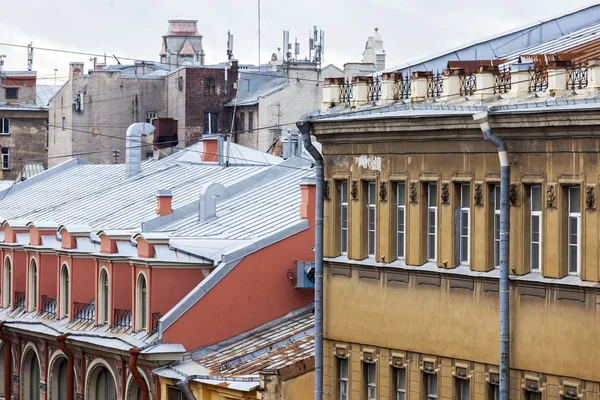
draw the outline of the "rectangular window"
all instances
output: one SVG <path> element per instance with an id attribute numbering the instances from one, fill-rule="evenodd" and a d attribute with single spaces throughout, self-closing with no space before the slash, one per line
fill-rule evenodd
<path id="1" fill-rule="evenodd" d="M 367 400 L 376 400 L 376 365 L 371 363 L 363 363 L 363 368 L 364 372 L 366 397 Z"/>
<path id="2" fill-rule="evenodd" d="M 406 200 L 405 183 L 400 181 L 397 185 L 397 225 L 396 223 L 397 231 L 397 257 L 401 259 L 405 257 L 405 236 L 406 214 Z"/>
<path id="3" fill-rule="evenodd" d="M 427 217 L 428 230 L 427 245 L 427 259 L 434 262 L 437 258 L 437 187 L 436 183 L 428 183 L 427 186 L 428 210 Z"/>
<path id="4" fill-rule="evenodd" d="M 66 117 L 62 117 L 62 131 L 64 131 L 66 127 Z"/>
<path id="5" fill-rule="evenodd" d="M 376 186 L 375 182 L 368 182 L 367 187 L 367 238 L 368 256 L 375 256 L 375 240 L 376 220 L 375 222 L 376 214 Z"/>
<path id="6" fill-rule="evenodd" d="M 406 370 L 403 368 L 393 368 L 393 377 L 395 400 L 406 400 Z"/>
<path id="7" fill-rule="evenodd" d="M 153 120 L 158 118 L 158 112 L 147 112 L 146 111 L 145 116 L 146 123 L 152 124 L 152 122 Z"/>
<path id="8" fill-rule="evenodd" d="M 571 274 L 579 274 L 580 272 L 581 235 L 581 208 L 580 199 L 581 201 L 580 187 L 568 187 L 568 272 Z"/>
<path id="9" fill-rule="evenodd" d="M 524 399 L 527 400 L 541 400 L 542 398 L 542 394 L 541 392 L 533 391 L 528 391 L 526 390 L 524 394 Z"/>
<path id="10" fill-rule="evenodd" d="M 254 115 L 253 111 L 249 111 L 248 114 L 248 129 L 249 131 L 253 131 L 254 129 Z"/>
<path id="11" fill-rule="evenodd" d="M 348 374 L 348 360 L 343 358 L 337 358 L 338 370 L 338 380 L 339 400 L 348 400 L 349 393 L 348 389 L 348 381 L 349 383 Z"/>
<path id="12" fill-rule="evenodd" d="M 470 400 L 470 381 L 467 379 L 455 378 L 455 392 L 456 390 L 455 400 Z"/>
<path id="13" fill-rule="evenodd" d="M 5 135 L 11 134 L 10 133 L 10 119 L 8 118 L 0 118 L 0 134 Z"/>
<path id="14" fill-rule="evenodd" d="M 3 147 L 2 150 L 2 169 L 5 170 L 9 170 L 10 166 L 9 153 L 9 148 L 5 147 Z"/>
<path id="15" fill-rule="evenodd" d="M 206 93 L 209 94 L 214 95 L 216 92 L 216 80 L 215 78 L 207 77 L 205 81 Z"/>
<path id="16" fill-rule="evenodd" d="M 437 400 L 437 375 L 435 374 L 424 374 L 425 382 L 425 399 L 423 400 Z"/>
<path id="17" fill-rule="evenodd" d="M 18 88 L 5 88 L 5 99 L 10 100 L 14 99 L 18 99 Z"/>
<path id="18" fill-rule="evenodd" d="M 218 113 L 212 112 L 205 112 L 204 115 L 204 133 L 218 133 Z"/>
<path id="19" fill-rule="evenodd" d="M 494 220 L 493 218 L 494 240 L 494 266 L 499 268 L 500 262 L 500 185 L 494 185 L 493 188 Z"/>
<path id="20" fill-rule="evenodd" d="M 499 400 L 499 385 L 496 383 L 489 382 L 487 386 L 487 390 L 488 394 L 487 400 Z M 497 378 L 494 382 L 498 382 Z"/>
<path id="21" fill-rule="evenodd" d="M 339 190 L 340 208 L 340 228 L 341 250 L 342 254 L 346 254 L 348 250 L 348 185 L 347 181 L 340 181 L 338 185 Z"/>
<path id="22" fill-rule="evenodd" d="M 531 208 L 530 233 L 530 270 L 539 272 L 541 269 L 542 245 L 542 240 L 541 236 L 542 230 L 542 189 L 541 185 L 536 185 L 530 187 L 530 204 Z"/>
<path id="23" fill-rule="evenodd" d="M 463 264 L 469 264 L 470 244 L 470 184 L 460 184 L 460 201 L 461 205 L 460 214 L 460 262 Z"/>
<path id="24" fill-rule="evenodd" d="M 240 132 L 244 132 L 245 130 L 245 112 L 241 111 L 243 112 L 240 112 L 240 125 L 239 130 Z"/>

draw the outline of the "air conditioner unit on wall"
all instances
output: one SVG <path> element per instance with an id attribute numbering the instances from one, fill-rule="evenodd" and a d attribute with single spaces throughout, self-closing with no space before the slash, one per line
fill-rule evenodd
<path id="1" fill-rule="evenodd" d="M 296 283 L 295 287 L 299 289 L 314 289 L 314 283 L 315 279 L 314 275 L 315 271 L 315 263 L 311 262 L 297 261 L 296 279 Z"/>

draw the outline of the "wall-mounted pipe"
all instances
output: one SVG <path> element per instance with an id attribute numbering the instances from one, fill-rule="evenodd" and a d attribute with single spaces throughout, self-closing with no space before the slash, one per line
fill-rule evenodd
<path id="1" fill-rule="evenodd" d="M 185 396 L 187 400 L 196 400 L 196 399 L 191 389 L 190 385 L 190 381 L 193 377 L 188 377 L 186 378 L 181 380 L 176 383 L 177 387 L 182 391 Z"/>
<path id="2" fill-rule="evenodd" d="M 66 355 L 67 359 L 67 400 L 73 400 L 74 398 L 74 358 L 73 354 L 71 350 L 67 348 L 66 343 L 67 335 L 61 335 L 56 337 L 57 342 L 58 340 L 60 350 Z"/>
<path id="3" fill-rule="evenodd" d="M 5 399 L 10 399 L 12 396 L 12 378 L 11 374 L 12 368 L 12 344 L 10 339 L 6 335 L 4 331 L 4 322 L 0 322 L 0 340 L 4 341 L 5 355 L 4 378 L 4 389 Z"/>
<path id="4" fill-rule="evenodd" d="M 324 183 L 323 160 L 322 156 L 312 143 L 310 137 L 311 123 L 308 121 L 300 121 L 296 124 L 302 135 L 304 146 L 314 159 L 316 168 L 316 210 L 315 233 L 315 341 L 315 400 L 322 400 L 323 396 L 323 292 L 323 189 Z"/>
<path id="5" fill-rule="evenodd" d="M 129 364 L 129 368 L 133 378 L 137 384 L 142 394 L 142 400 L 149 400 L 149 389 L 144 378 L 143 378 L 138 370 L 137 365 L 138 356 L 140 355 L 141 351 L 136 348 L 131 348 L 129 351 L 130 355 Z"/>
<path id="6" fill-rule="evenodd" d="M 500 400 L 509 400 L 510 390 L 510 365 L 509 346 L 510 342 L 509 321 L 509 267 L 508 263 L 509 257 L 510 206 L 509 202 L 510 168 L 506 143 L 500 138 L 493 134 L 490 126 L 487 111 L 473 115 L 474 120 L 479 123 L 485 140 L 493 144 L 497 147 L 499 155 L 501 170 L 500 201 L 500 278 L 499 280 L 500 312 L 500 381 L 499 394 Z"/>

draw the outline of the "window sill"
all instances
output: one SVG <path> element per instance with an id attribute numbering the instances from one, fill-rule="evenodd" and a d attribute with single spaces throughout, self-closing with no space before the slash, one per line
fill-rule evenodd
<path id="1" fill-rule="evenodd" d="M 8 133 L 0 133 L 0 136 L 10 136 L 10 132 Z"/>

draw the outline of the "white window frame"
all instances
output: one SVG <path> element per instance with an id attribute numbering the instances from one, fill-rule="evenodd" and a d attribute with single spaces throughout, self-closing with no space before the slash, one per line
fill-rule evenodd
<path id="1" fill-rule="evenodd" d="M 158 119 L 158 112 L 150 111 L 145 113 L 145 117 L 146 123 L 152 124 L 152 122 L 154 119 Z"/>
<path id="2" fill-rule="evenodd" d="M 219 133 L 218 130 L 218 117 L 219 113 L 217 112 L 205 112 L 205 114 L 208 118 L 207 117 L 208 123 L 208 127 L 204 127 L 204 133 L 212 134 L 213 133 Z M 216 118 L 217 130 L 217 132 L 212 132 L 213 118 Z"/>
<path id="3" fill-rule="evenodd" d="M 542 189 L 542 185 L 532 185 L 530 188 L 530 203 L 531 207 L 530 228 L 530 235 L 529 239 L 530 245 L 530 270 L 533 272 L 542 272 L 542 231 L 543 224 L 542 219 L 542 211 L 543 207 L 542 204 L 543 200 Z M 534 190 L 539 189 L 540 199 L 540 210 L 534 210 Z M 533 250 L 536 246 L 538 250 L 537 268 L 534 267 L 534 254 Z M 534 227 L 537 227 L 538 233 L 538 240 L 534 242 Z M 537 218 L 537 224 L 533 221 Z"/>
<path id="4" fill-rule="evenodd" d="M 349 396 L 349 363 L 347 358 L 337 358 L 338 374 L 338 380 L 339 400 L 348 400 Z"/>
<path id="5" fill-rule="evenodd" d="M 8 308 L 12 306 L 13 299 L 12 292 L 12 260 L 7 256 L 4 261 L 3 286 L 2 301 L 3 299 L 3 307 Z"/>
<path id="6" fill-rule="evenodd" d="M 372 363 L 363 363 L 365 370 L 365 380 L 366 400 L 377 400 L 377 371 L 376 364 Z"/>
<path id="7" fill-rule="evenodd" d="M 367 182 L 367 255 L 370 257 L 375 257 L 376 249 L 376 204 L 377 200 L 376 199 L 377 195 L 376 184 L 375 182 Z"/>
<path id="8" fill-rule="evenodd" d="M 394 390 L 395 396 L 395 400 L 406 400 L 406 368 L 399 368 L 393 367 Z M 404 375 L 404 385 L 402 387 L 400 377 Z"/>
<path id="9" fill-rule="evenodd" d="M 428 207 L 427 212 L 427 259 L 430 261 L 437 261 L 437 249 L 438 243 L 437 238 L 438 222 L 437 194 L 437 182 L 429 182 L 427 185 L 427 203 Z M 430 238 L 433 237 L 433 249 L 430 248 Z M 432 200 L 432 188 L 435 188 L 435 194 Z M 431 228 L 433 225 L 433 232 L 431 232 Z M 433 223 L 431 220 L 433 215 Z M 431 253 L 433 250 L 433 258 Z"/>
<path id="10" fill-rule="evenodd" d="M 501 209 L 500 200 L 501 195 L 500 190 L 500 185 L 493 185 L 493 203 L 494 207 L 493 224 L 493 244 L 494 267 L 499 269 L 500 265 L 500 207 Z"/>
<path id="11" fill-rule="evenodd" d="M 427 373 L 425 374 L 426 384 L 426 389 L 425 387 L 426 393 L 425 400 L 437 400 L 438 396 L 437 375 L 435 374 L 431 374 Z M 435 391 L 435 393 L 432 393 L 431 389 L 433 388 Z M 432 386 L 432 380 L 434 384 Z"/>
<path id="12" fill-rule="evenodd" d="M 341 254 L 347 255 L 348 249 L 348 181 L 339 181 L 340 195 L 340 244 Z M 346 216 L 345 225 L 344 222 L 344 210 Z"/>
<path id="13" fill-rule="evenodd" d="M 460 185 L 460 206 L 461 206 L 459 222 L 460 225 L 459 230 L 460 243 L 459 244 L 459 256 L 461 265 L 469 265 L 470 261 L 470 202 L 471 188 L 469 183 L 464 183 Z M 467 218 L 466 235 L 465 232 L 465 227 L 463 224 L 463 215 Z M 463 254 L 463 244 L 466 240 L 466 254 Z M 464 190 L 468 191 L 465 196 Z"/>
<path id="14" fill-rule="evenodd" d="M 110 277 L 107 269 L 103 267 L 100 270 L 98 282 L 98 325 L 104 325 L 109 323 L 110 297 Z"/>
<path id="15" fill-rule="evenodd" d="M 567 188 L 568 190 L 568 214 L 567 239 L 568 261 L 568 273 L 571 275 L 580 275 L 581 269 L 581 211 L 578 212 L 572 211 L 571 194 L 575 189 L 579 191 L 579 200 L 578 209 L 581 210 L 581 188 L 578 186 L 572 186 Z M 572 271 L 571 264 L 572 266 L 571 253 L 571 247 L 575 247 L 577 255 L 576 266 L 576 271 Z M 576 235 L 577 242 L 574 244 L 571 243 L 571 224 L 576 223 L 576 227 L 577 237 Z"/>
<path id="16" fill-rule="evenodd" d="M 60 276 L 60 304 L 59 311 L 60 315 L 59 318 L 69 317 L 70 299 L 70 290 L 69 286 L 70 280 L 70 276 L 69 269 L 66 263 L 63 263 L 61 267 Z"/>
<path id="17" fill-rule="evenodd" d="M 27 296 L 28 310 L 29 312 L 33 312 L 38 311 L 38 293 L 39 283 L 38 268 L 36 260 L 33 257 L 30 261 L 29 270 L 29 292 Z"/>
<path id="18" fill-rule="evenodd" d="M 0 118 L 0 135 L 10 135 L 10 118 Z M 7 129 L 5 129 L 5 124 L 7 125 Z"/>
<path id="19" fill-rule="evenodd" d="M 10 168 L 10 149 L 7 147 L 2 147 L 1 155 L 2 159 L 1 161 L 2 163 L 2 170 L 9 170 Z M 6 149 L 6 154 L 5 152 Z"/>
<path id="20" fill-rule="evenodd" d="M 144 273 L 140 272 L 136 280 L 136 331 L 148 330 L 148 320 L 149 322 L 148 313 L 148 282 Z M 141 285 L 143 281 L 145 285 L 145 294 Z"/>
<path id="21" fill-rule="evenodd" d="M 397 193 L 396 194 L 397 200 L 396 204 L 397 208 L 396 213 L 396 239 L 397 258 L 404 259 L 406 255 L 406 187 L 405 182 L 397 182 L 396 189 Z"/>

